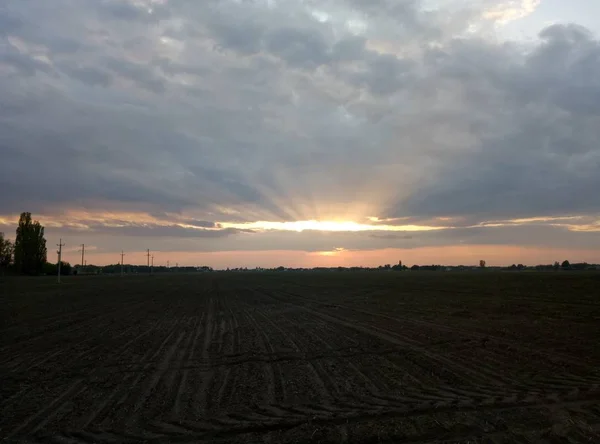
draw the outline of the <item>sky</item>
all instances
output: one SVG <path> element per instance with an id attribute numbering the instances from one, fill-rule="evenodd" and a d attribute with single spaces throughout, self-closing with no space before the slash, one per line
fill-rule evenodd
<path id="1" fill-rule="evenodd" d="M 478 264 L 549 263 L 565 259 L 600 263 L 600 3 L 587 0 L 55 0 L 3 0 L 0 5 L 0 230 L 13 237 L 19 213 L 28 211 L 45 226 L 50 261 L 56 261 L 56 244 L 63 239 L 65 261 L 79 263 L 81 244 L 85 244 L 87 263 L 117 263 L 123 250 L 126 262 L 143 264 L 149 248 L 157 265 L 207 265 L 215 267 L 378 265 L 388 263 Z"/>

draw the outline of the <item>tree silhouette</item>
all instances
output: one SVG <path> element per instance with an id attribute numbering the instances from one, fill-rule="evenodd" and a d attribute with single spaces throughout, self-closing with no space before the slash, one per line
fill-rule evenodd
<path id="1" fill-rule="evenodd" d="M 5 270 L 9 267 L 12 261 L 14 247 L 12 242 L 4 238 L 4 233 L 0 232 L 0 274 L 3 274 Z"/>
<path id="2" fill-rule="evenodd" d="M 567 269 L 570 268 L 570 262 L 567 260 L 566 260 L 562 262 L 561 266 L 563 269 Z"/>
<path id="3" fill-rule="evenodd" d="M 25 212 L 21 214 L 18 227 L 16 231 L 16 237 L 14 247 L 14 261 L 16 272 L 24 274 L 33 275 L 40 274 L 42 271 L 47 259 L 47 254 L 46 241 L 44 237 L 44 227 L 37 221 L 32 221 L 30 212 Z"/>

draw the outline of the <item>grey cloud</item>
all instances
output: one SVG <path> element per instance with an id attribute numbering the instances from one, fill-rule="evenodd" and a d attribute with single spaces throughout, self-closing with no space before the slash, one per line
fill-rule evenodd
<path id="1" fill-rule="evenodd" d="M 210 220 L 284 220 L 341 217 L 392 216 L 417 224 L 430 222 L 438 216 L 456 216 L 461 226 L 498 218 L 599 212 L 598 183 L 599 152 L 600 50 L 596 35 L 574 25 L 548 27 L 529 48 L 464 33 L 473 11 L 421 12 L 419 2 L 370 1 L 278 2 L 267 8 L 263 2 L 167 2 L 153 5 L 152 15 L 137 2 L 12 0 L 0 7 L 0 65 L 19 75 L 0 77 L 0 187 L 17 191 L 0 194 L 1 211 L 31 210 L 85 205 L 90 208 L 195 214 L 198 228 L 212 228 Z M 453 242 L 438 234 L 414 234 L 412 239 L 354 235 L 315 242 L 287 233 L 244 240 L 256 248 L 307 242 L 315 248 L 353 247 L 349 236 L 357 236 L 356 247 Z M 362 20 L 365 26 L 350 30 L 349 20 Z M 314 10 L 327 11 L 329 19 L 315 19 Z M 220 239 L 210 239 L 210 248 L 218 249 Z M 494 231 L 482 231 L 481 240 Z M 576 234 L 560 232 L 565 239 Z"/>
<path id="2" fill-rule="evenodd" d="M 255 23 L 249 22 L 241 24 L 235 24 L 218 21 L 210 25 L 215 37 L 219 42 L 219 49 L 229 49 L 234 50 L 246 55 L 258 53 L 261 49 L 265 29 Z"/>
<path id="3" fill-rule="evenodd" d="M 12 33 L 17 32 L 22 25 L 22 21 L 19 17 L 15 15 L 5 6 L 0 6 L 0 36 L 6 36 Z"/>
<path id="4" fill-rule="evenodd" d="M 405 234 L 391 233 L 375 233 L 370 235 L 370 237 L 377 239 L 392 240 L 407 240 L 414 239 L 412 235 Z"/>
<path id="5" fill-rule="evenodd" d="M 75 67 L 65 66 L 62 71 L 74 78 L 79 80 L 82 82 L 92 86 L 99 86 L 108 87 L 112 82 L 112 76 L 103 70 L 88 66 L 79 66 Z"/>
<path id="6" fill-rule="evenodd" d="M 415 28 L 418 21 L 418 16 L 419 2 L 416 0 L 402 0 L 398 1 L 390 0 L 349 0 L 349 5 L 372 16 L 391 18 L 405 24 L 406 26 L 411 25 Z"/>
<path id="7" fill-rule="evenodd" d="M 136 63 L 121 59 L 117 59 L 113 57 L 109 57 L 104 59 L 102 64 L 116 73 L 126 78 L 135 82 L 142 87 L 150 91 L 157 93 L 163 93 L 165 90 L 165 82 L 154 73 L 151 70 L 147 65 Z"/>
<path id="8" fill-rule="evenodd" d="M 153 22 L 160 20 L 168 19 L 170 15 L 169 9 L 165 6 L 159 3 L 154 3 L 147 6 L 134 4 L 127 1 L 111 0 L 99 2 L 98 8 L 101 14 L 108 18 L 112 18 L 128 22 L 132 21 Z"/>
<path id="9" fill-rule="evenodd" d="M 561 215 L 600 210 L 600 200 L 594 191 L 600 184 L 596 171 L 600 162 L 600 154 L 596 141 L 599 137 L 597 108 L 592 99 L 600 94 L 600 82 L 591 74 L 600 70 L 599 43 L 578 27 L 553 26 L 540 34 L 545 40 L 520 62 L 511 51 L 495 51 L 499 61 L 489 64 L 472 58 L 469 71 L 450 70 L 454 79 L 469 79 L 464 88 L 472 91 L 467 103 L 474 112 L 483 103 L 488 104 L 478 126 L 472 126 L 479 138 L 477 149 L 454 156 L 437 170 L 433 179 L 427 180 L 409 197 L 390 209 L 388 215 L 400 216 L 417 214 L 430 216 L 473 215 L 480 217 L 551 215 Z M 447 54 L 447 62 L 457 64 L 465 48 L 463 44 L 456 54 Z M 500 63 L 511 67 L 507 69 L 496 68 Z M 448 64 L 441 72 L 450 72 Z M 467 54 L 482 53 L 478 49 Z M 527 91 L 520 97 L 519 91 Z M 490 76 L 490 68 L 495 68 Z"/>
<path id="10" fill-rule="evenodd" d="M 416 249 L 426 247 L 437 247 L 463 245 L 507 245 L 553 249 L 591 250 L 600 248 L 600 239 L 597 233 L 587 232 L 570 232 L 563 228 L 541 225 L 528 225 L 530 226 L 474 228 L 413 233 L 390 233 L 389 237 L 382 233 L 367 232 L 357 233 L 306 231 L 300 233 L 275 231 L 260 233 L 248 233 L 233 229 L 217 230 L 206 233 L 199 230 L 188 230 L 177 227 L 156 227 L 98 228 L 93 231 L 84 231 L 68 228 L 46 228 L 49 237 L 81 238 L 114 251 L 119 251 L 123 248 L 131 250 L 142 251 L 151 246 L 153 250 L 191 251 L 261 251 L 268 250 L 313 252 L 332 251 L 338 248 L 355 251 L 397 248 L 398 249 Z M 0 228 L 6 232 L 12 232 L 13 227 Z"/>
<path id="11" fill-rule="evenodd" d="M 364 75 L 356 76 L 356 80 L 360 83 L 366 84 L 371 92 L 376 95 L 391 95 L 403 86 L 413 74 L 412 73 L 413 64 L 408 61 L 399 59 L 395 56 L 389 55 L 379 55 L 373 58 L 368 65 L 368 73 Z"/>
<path id="12" fill-rule="evenodd" d="M 305 67 L 314 68 L 325 63 L 329 60 L 328 50 L 328 46 L 324 38 L 314 30 L 308 29 L 281 28 L 273 31 L 266 36 L 266 49 L 270 52 L 282 58 L 293 67 Z"/>
<path id="13" fill-rule="evenodd" d="M 131 224 L 120 227 L 110 227 L 99 225 L 92 225 L 88 228 L 95 234 L 103 234 L 125 236 L 131 236 L 152 238 L 156 237 L 171 238 L 169 237 L 180 238 L 209 238 L 216 239 L 230 236 L 241 233 L 253 233 L 249 230 L 241 230 L 233 228 L 219 229 L 199 229 L 187 228 L 176 225 L 160 226 L 154 226 L 146 224 Z"/>
<path id="14" fill-rule="evenodd" d="M 46 63 L 35 59 L 30 56 L 19 51 L 17 48 L 10 44 L 5 43 L 4 45 L 0 44 L 0 65 L 10 66 L 21 75 L 30 76 L 34 76 L 39 71 L 50 73 L 53 69 Z"/>
<path id="15" fill-rule="evenodd" d="M 217 223 L 211 221 L 207 221 L 192 219 L 187 219 L 183 221 L 187 224 L 188 224 L 192 225 L 196 227 L 207 228 L 221 228 L 221 225 Z"/>
<path id="16" fill-rule="evenodd" d="M 592 40 L 593 35 L 587 28 L 574 24 L 569 24 L 565 25 L 561 24 L 554 24 L 542 30 L 539 34 L 540 37 L 551 42 L 565 42 L 570 44 Z"/>

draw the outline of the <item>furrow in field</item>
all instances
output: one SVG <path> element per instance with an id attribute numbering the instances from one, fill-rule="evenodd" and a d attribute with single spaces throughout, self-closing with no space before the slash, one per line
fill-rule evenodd
<path id="1" fill-rule="evenodd" d="M 214 410 L 218 412 L 226 410 L 229 403 L 234 394 L 236 386 L 240 373 L 238 367 L 225 366 L 223 369 L 223 378 L 217 389 L 214 404 Z M 229 293 L 227 297 L 223 292 L 221 295 L 225 303 L 225 307 L 228 315 L 227 324 L 227 329 L 228 333 L 226 343 L 222 350 L 221 358 L 225 355 L 232 355 L 239 352 L 240 342 L 239 322 L 232 301 L 232 297 Z"/>
<path id="2" fill-rule="evenodd" d="M 162 358 L 163 363 L 172 355 L 174 348 L 172 344 L 176 341 L 181 341 L 182 335 L 178 333 L 178 320 L 166 323 L 167 330 L 162 333 L 162 328 L 156 331 L 151 337 L 147 338 L 151 342 L 145 345 L 145 353 L 135 360 L 128 356 L 129 365 L 135 366 L 138 370 L 126 373 L 118 372 L 110 372 L 105 379 L 108 386 L 113 386 L 111 390 L 103 397 L 101 401 L 85 420 L 87 424 L 94 424 L 101 429 L 112 428 L 124 432 L 139 418 L 139 411 L 143 406 L 143 402 L 148 396 L 153 384 L 161 375 L 164 370 L 164 365 L 156 367 L 155 362 L 166 350 L 166 356 Z M 167 348 L 170 342 L 172 347 Z"/>
<path id="3" fill-rule="evenodd" d="M 332 304 L 321 304 L 317 301 L 313 300 L 288 292 L 289 295 L 315 303 L 320 307 L 319 312 L 309 306 L 301 305 L 304 309 L 318 313 L 327 313 L 337 318 L 350 318 L 366 327 L 389 336 L 394 336 L 422 350 L 430 344 L 432 335 L 445 336 L 434 331 L 426 331 L 422 328 L 410 327 L 410 322 L 402 323 L 398 322 L 397 326 L 392 330 L 382 326 L 380 321 L 374 326 L 378 314 L 338 304 L 332 305 L 336 309 L 331 311 Z M 457 376 L 464 372 L 464 369 L 468 369 L 472 380 L 474 376 L 472 369 L 476 368 L 478 381 L 484 385 L 497 385 L 503 387 L 517 382 L 513 379 L 506 376 L 504 372 L 496 370 L 494 366 L 488 365 L 480 360 L 473 361 L 465 360 L 459 355 L 455 355 L 450 359 L 432 351 L 428 351 L 429 358 L 437 358 L 445 362 L 444 370 L 451 370 L 450 361 L 454 362 L 454 367 L 461 369 Z M 356 314 L 365 314 L 368 318 L 364 321 L 357 318 Z M 379 319 L 394 319 L 388 316 L 382 315 Z M 351 313 L 343 313 L 344 309 Z"/>
<path id="4" fill-rule="evenodd" d="M 584 381 L 573 373 L 564 370 L 559 363 L 569 361 L 569 356 L 552 357 L 551 362 L 559 361 L 552 368 L 548 367 L 547 351 L 536 351 L 528 354 L 528 364 L 534 364 L 531 358 L 539 360 L 539 370 L 546 374 L 555 375 L 556 384 L 546 382 L 547 378 L 541 375 L 539 377 L 523 378 L 522 352 L 529 352 L 535 350 L 530 347 L 526 347 L 503 338 L 490 337 L 473 331 L 423 320 L 403 317 L 393 317 L 378 313 L 341 304 L 320 304 L 316 300 L 299 296 L 294 293 L 298 298 L 318 304 L 326 310 L 331 307 L 335 307 L 336 316 L 340 314 L 339 308 L 345 308 L 354 313 L 363 314 L 371 316 L 375 319 L 382 319 L 392 321 L 398 326 L 413 325 L 424 330 L 429 329 L 430 334 L 439 335 L 443 332 L 457 334 L 462 337 L 471 338 L 472 345 L 462 351 L 456 351 L 451 345 L 445 353 L 445 357 L 450 359 L 459 365 L 476 367 L 478 371 L 503 384 L 498 389 L 486 388 L 484 382 L 476 392 L 470 392 L 474 397 L 479 398 L 487 393 L 487 397 L 500 397 L 515 393 L 527 396 L 532 393 L 548 393 L 567 392 L 580 385 L 597 381 L 597 377 L 590 377 L 589 370 Z M 487 348 L 479 343 L 483 340 L 489 340 L 490 344 Z M 388 329 L 387 333 L 394 333 Z M 349 314 L 354 319 L 355 315 Z M 582 362 L 579 367 L 584 367 Z"/>
<path id="5" fill-rule="evenodd" d="M 492 375 L 461 363 L 457 363 L 437 353 L 432 352 L 418 342 L 405 337 L 399 337 L 397 333 L 362 322 L 352 318 L 342 318 L 332 314 L 319 311 L 304 305 L 296 304 L 287 299 L 285 303 L 294 304 L 300 309 L 326 321 L 340 326 L 349 328 L 361 333 L 374 337 L 382 341 L 406 348 L 411 352 L 410 356 L 415 356 L 420 360 L 430 361 L 428 368 L 443 372 L 446 379 L 451 375 L 460 381 L 468 378 L 472 381 L 473 395 L 480 396 L 491 391 L 494 393 L 503 392 L 506 382 L 495 379 L 496 373 Z M 351 321 L 345 319 L 353 319 Z"/>
<path id="6" fill-rule="evenodd" d="M 197 387 L 193 386 L 194 391 L 191 400 L 191 412 L 193 417 L 198 419 L 207 417 L 207 397 L 210 386 L 214 377 L 215 370 L 210 368 L 211 362 L 210 349 L 210 345 L 213 339 L 213 335 L 215 327 L 215 297 L 210 296 L 205 308 L 206 316 L 205 316 L 203 340 L 200 351 L 200 356 L 201 364 L 209 367 L 205 370 L 201 371 L 196 374 L 199 383 Z"/>
<path id="7" fill-rule="evenodd" d="M 600 400 L 600 393 L 596 392 L 583 397 L 573 397 L 550 401 L 543 399 L 533 399 L 527 402 L 515 402 L 511 400 L 490 404 L 480 403 L 476 404 L 434 403 L 422 403 L 414 406 L 386 408 L 359 408 L 351 413 L 341 413 L 337 415 L 314 417 L 308 422 L 304 419 L 281 419 L 273 421 L 252 422 L 248 421 L 244 424 L 227 421 L 218 423 L 221 427 L 212 429 L 193 422 L 183 422 L 179 425 L 190 433 L 186 435 L 169 436 L 169 442 L 184 442 L 191 439 L 212 442 L 240 439 L 245 435 L 264 436 L 269 433 L 279 431 L 284 432 L 308 425 L 314 430 L 320 427 L 336 427 L 342 425 L 351 426 L 389 420 L 400 419 L 404 420 L 417 417 L 433 417 L 441 415 L 463 415 L 473 413 L 480 415 L 495 412 L 499 414 L 511 412 L 517 412 L 522 415 L 529 411 L 537 411 L 548 408 L 568 408 L 576 406 L 580 407 L 597 404 Z M 446 434 L 439 431 L 429 434 L 419 434 L 403 439 L 401 431 L 396 431 L 399 435 L 392 442 L 431 442 L 440 436 L 445 439 L 450 439 L 475 436 L 484 432 L 479 426 L 475 426 L 466 434 L 464 429 L 461 433 L 454 432 Z M 150 443 L 160 442 L 160 438 L 146 440 Z M 499 433 L 506 433 L 504 429 Z"/>
<path id="8" fill-rule="evenodd" d="M 436 379 L 423 380 L 424 371 L 420 366 L 413 370 L 410 361 L 402 358 L 401 353 L 392 353 L 381 356 L 377 356 L 377 348 L 382 346 L 378 341 L 371 341 L 369 336 L 361 335 L 356 336 L 356 332 L 345 327 L 321 321 L 315 324 L 315 318 L 305 313 L 296 318 L 297 327 L 310 326 L 310 331 L 320 331 L 319 340 L 328 351 L 329 357 L 322 360 L 327 372 L 338 386 L 338 392 L 344 394 L 346 405 L 354 402 L 372 404 L 401 404 L 417 400 L 432 399 L 439 401 L 447 401 L 455 399 L 457 395 L 444 389 L 444 383 Z M 336 354 L 336 350 L 342 349 L 348 346 L 361 349 L 374 348 L 373 355 L 357 355 L 353 360 Z M 395 373 L 400 376 L 400 380 L 390 380 L 390 366 Z M 397 355 L 403 366 L 396 365 L 393 357 Z M 377 371 L 382 368 L 386 368 L 388 374 L 382 374 Z M 407 391 L 405 380 L 410 377 L 410 384 Z M 427 387 L 425 381 L 434 386 L 435 390 Z"/>
<path id="9" fill-rule="evenodd" d="M 102 373 L 104 367 L 96 365 L 92 367 L 87 366 L 80 369 L 78 368 L 82 359 L 88 356 L 93 359 L 92 352 L 98 353 L 98 346 L 93 349 L 85 351 L 76 356 L 72 356 L 60 366 L 57 365 L 52 371 L 41 374 L 36 380 L 32 380 L 30 375 L 23 388 L 12 395 L 3 400 L 0 411 L 15 411 L 19 408 L 17 404 L 26 405 L 28 399 L 32 396 L 36 398 L 39 396 L 40 388 L 40 384 L 52 384 L 53 379 L 61 375 L 70 375 L 74 378 L 80 378 L 87 381 Z M 148 330 L 113 350 L 111 357 L 113 361 L 117 359 L 125 353 L 130 345 L 152 330 Z M 131 329 L 126 328 L 125 331 L 116 335 L 116 339 L 120 340 L 123 335 Z M 108 361 L 102 361 L 104 365 Z M 95 363 L 99 362 L 96 359 Z"/>
<path id="10" fill-rule="evenodd" d="M 113 327 L 115 323 L 134 312 L 133 307 L 139 306 L 138 302 L 129 306 L 123 306 L 120 310 L 116 309 L 112 311 L 81 320 L 72 320 L 65 326 L 51 332 L 44 331 L 26 343 L 15 344 L 19 351 L 18 356 L 18 362 L 14 364 L 7 363 L 5 368 L 10 368 L 10 372 L 23 373 L 50 361 L 56 362 L 60 366 L 73 361 L 74 355 L 70 352 L 80 346 L 97 340 L 95 336 L 87 333 L 91 330 L 105 331 Z M 74 345 L 65 346 L 65 338 L 68 338 L 70 344 Z M 64 355 L 69 357 L 68 361 L 63 360 Z M 43 344 L 38 344 L 37 341 L 43 341 Z M 42 349 L 45 353 L 40 353 Z"/>
<path id="11" fill-rule="evenodd" d="M 193 316 L 193 324 L 187 346 L 182 352 L 180 359 L 180 363 L 181 369 L 175 370 L 174 371 L 179 373 L 179 379 L 177 385 L 176 393 L 172 404 L 171 413 L 173 418 L 179 418 L 183 413 L 182 403 L 185 405 L 185 401 L 181 401 L 187 396 L 188 380 L 190 369 L 186 368 L 182 368 L 188 363 L 194 359 L 194 352 L 197 344 L 198 338 L 201 334 L 205 313 L 201 313 L 200 316 Z"/>
<path id="12" fill-rule="evenodd" d="M 591 383 L 590 378 L 583 382 L 574 374 L 563 369 L 565 357 L 555 356 L 549 361 L 547 352 L 541 352 L 537 351 L 532 353 L 532 349 L 508 340 L 484 335 L 473 331 L 416 319 L 394 317 L 346 306 L 338 305 L 354 312 L 363 313 L 400 324 L 410 324 L 436 330 L 440 332 L 453 333 L 471 339 L 472 345 L 464 350 L 456 350 L 451 345 L 445 355 L 455 362 L 476 367 L 481 372 L 487 374 L 496 380 L 501 381 L 506 388 L 515 391 L 558 391 L 562 390 L 567 391 L 583 383 Z M 529 366 L 538 363 L 537 370 L 555 377 L 556 384 L 545 382 L 545 377 L 523 378 L 523 352 L 527 352 L 527 362 Z M 489 346 L 482 345 L 482 340 L 489 341 Z M 560 378 L 556 377 L 558 371 Z"/>
<path id="13" fill-rule="evenodd" d="M 280 367 L 277 363 L 264 362 L 263 367 L 269 383 L 267 389 L 269 401 L 270 404 L 279 404 L 283 402 L 285 398 L 285 384 Z M 262 349 L 268 353 L 275 355 L 276 351 L 269 337 L 269 333 L 265 328 L 265 323 L 257 321 L 256 314 L 264 316 L 261 309 L 256 309 L 256 311 L 246 310 L 246 315 L 249 320 L 254 326 L 260 338 Z"/>
<path id="14" fill-rule="evenodd" d="M 85 384 L 83 379 L 77 379 L 63 390 L 57 393 L 51 403 L 27 418 L 6 435 L 6 440 L 11 440 L 23 432 L 26 434 L 33 434 L 49 421 L 59 410 L 62 405 L 71 397 L 85 389 Z"/>
<path id="15" fill-rule="evenodd" d="M 292 376 L 300 369 L 294 369 L 295 365 L 291 365 L 290 377 L 287 384 L 290 385 L 288 400 L 294 404 L 306 404 L 310 405 L 314 404 L 317 399 L 319 404 L 321 404 L 335 410 L 336 398 L 338 390 L 335 384 L 319 360 L 305 361 L 312 377 L 307 381 L 305 375 L 297 377 Z M 306 326 L 298 329 L 297 324 L 290 322 L 289 315 L 293 317 L 294 313 L 288 313 L 285 323 L 275 322 L 268 316 L 263 316 L 263 319 L 268 323 L 281 335 L 285 337 L 295 352 L 305 355 L 319 348 L 313 345 L 315 340 L 314 335 L 308 333 Z M 305 398 L 307 385 L 316 387 L 318 390 L 317 394 L 309 400 Z M 277 301 L 270 295 L 260 292 L 259 297 L 265 298 Z"/>
<path id="16" fill-rule="evenodd" d="M 229 312 L 226 308 L 227 304 L 222 293 L 217 290 L 216 298 L 216 302 L 213 337 L 209 347 L 209 353 L 211 357 L 210 365 L 206 365 L 206 369 L 213 372 L 213 376 L 210 384 L 207 388 L 208 392 L 206 398 L 206 415 L 211 417 L 215 415 L 215 411 L 221 402 L 219 395 L 223 386 L 227 384 L 228 374 L 231 369 L 221 365 L 222 357 L 225 350 L 230 348 L 232 335 L 230 328 Z"/>
<path id="17" fill-rule="evenodd" d="M 291 293 L 287 293 L 305 301 L 327 307 L 343 308 L 357 313 L 364 314 L 391 321 L 401 325 L 412 324 L 431 328 L 440 332 L 453 333 L 453 334 L 475 339 L 476 343 L 482 341 L 488 341 L 492 344 L 500 344 L 505 348 L 517 351 L 521 353 L 526 353 L 531 357 L 535 356 L 539 358 L 540 362 L 548 362 L 548 360 L 576 364 L 579 360 L 572 355 L 558 352 L 555 350 L 550 351 L 542 348 L 532 346 L 512 338 L 503 337 L 486 332 L 482 332 L 472 329 L 463 328 L 453 325 L 449 322 L 444 324 L 423 319 L 417 319 L 421 312 L 417 310 L 403 307 L 401 311 L 413 313 L 412 317 L 394 315 L 393 317 L 385 314 L 346 304 L 334 303 L 330 303 L 322 304 L 319 300 L 301 295 L 297 293 Z M 538 304 L 543 301 L 540 299 L 530 299 Z M 519 298 L 517 302 L 522 302 L 524 299 Z M 580 366 L 587 370 L 586 366 L 582 365 Z"/>

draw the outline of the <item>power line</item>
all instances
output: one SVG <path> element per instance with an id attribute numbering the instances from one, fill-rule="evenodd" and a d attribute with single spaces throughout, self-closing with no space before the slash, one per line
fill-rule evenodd
<path id="1" fill-rule="evenodd" d="M 58 269 L 57 282 L 59 283 L 61 282 L 60 277 L 61 277 L 60 272 L 61 272 L 62 252 L 62 246 L 66 245 L 62 243 L 62 239 L 60 239 L 58 244 L 57 245 L 59 248 L 57 252 L 58 254 Z"/>

